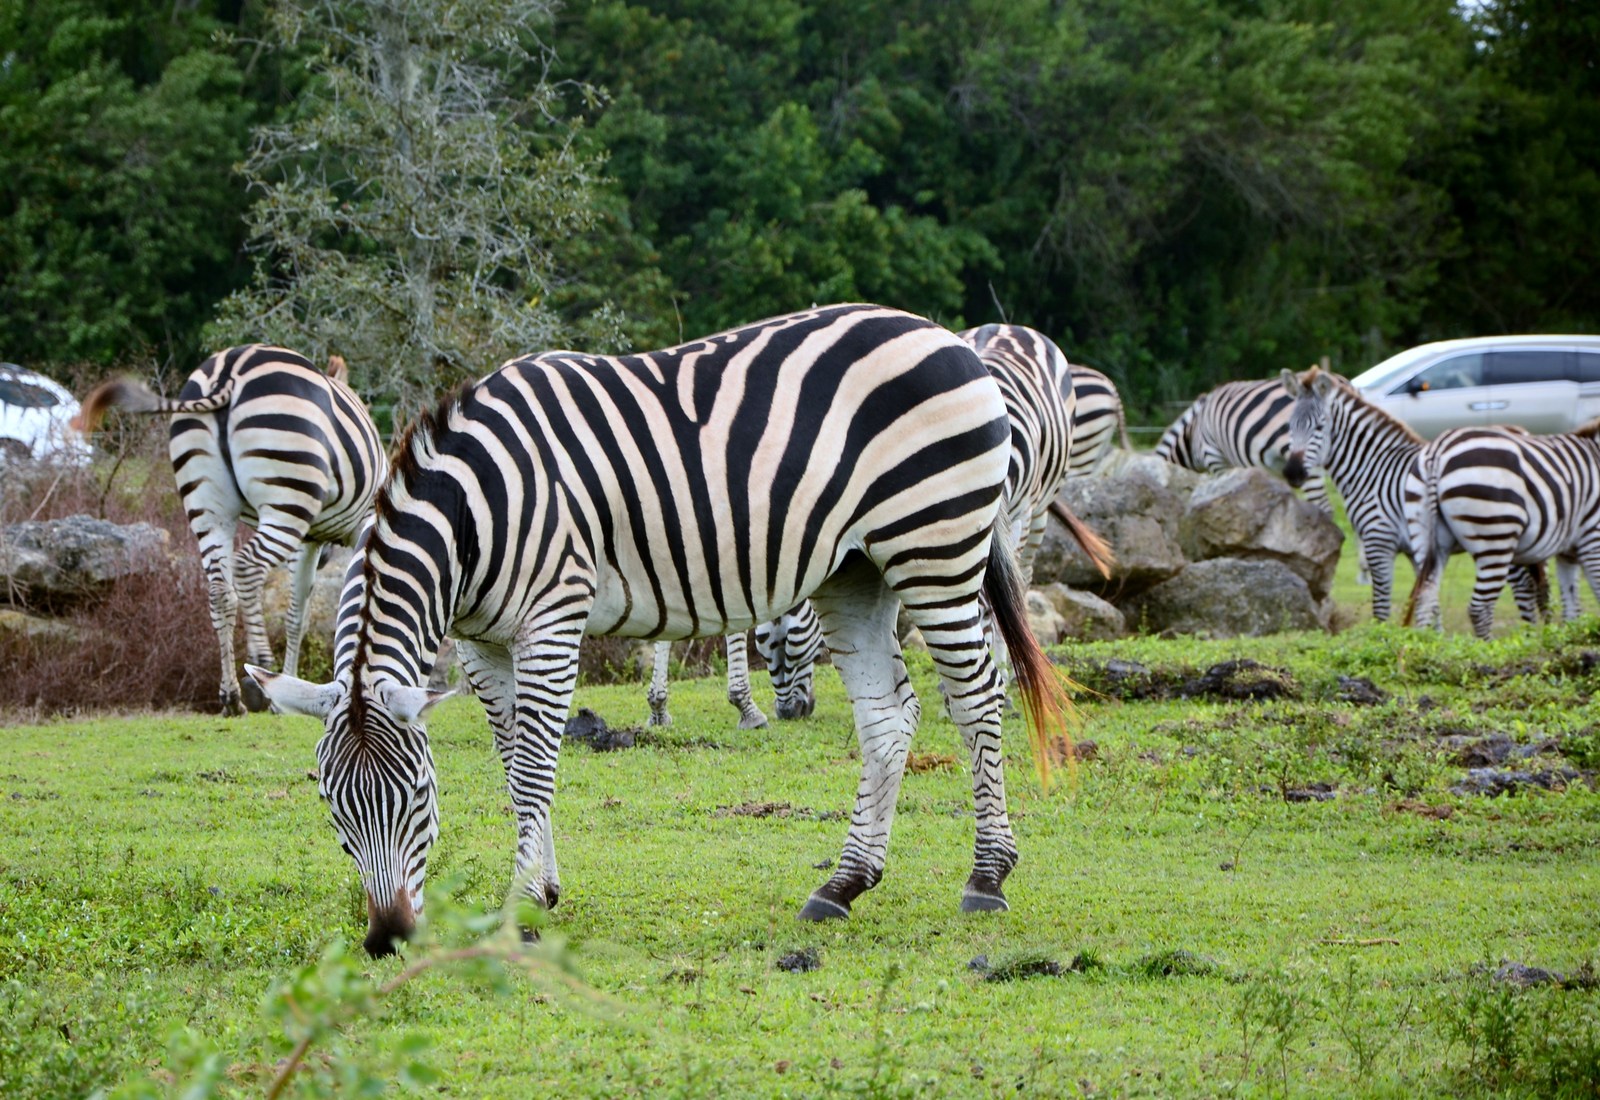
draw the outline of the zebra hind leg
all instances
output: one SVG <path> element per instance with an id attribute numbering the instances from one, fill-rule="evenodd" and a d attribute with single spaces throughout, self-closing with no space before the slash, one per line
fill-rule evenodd
<path id="1" fill-rule="evenodd" d="M 239 548 L 235 555 L 234 575 L 245 628 L 247 661 L 269 669 L 273 663 L 272 651 L 267 635 L 262 605 L 262 595 L 268 571 L 284 564 L 299 551 L 304 542 L 306 526 L 303 520 L 263 508 L 254 535 Z M 267 709 L 267 699 L 252 680 L 247 683 L 244 701 L 251 710 Z"/>
<path id="2" fill-rule="evenodd" d="M 190 522 L 198 540 L 202 567 L 206 577 L 209 612 L 219 645 L 221 669 L 219 699 L 220 712 L 227 717 L 245 714 L 235 657 L 234 640 L 239 604 L 233 576 L 233 544 L 237 523 L 214 514 L 194 514 Z"/>
<path id="3" fill-rule="evenodd" d="M 740 729 L 758 729 L 766 727 L 768 722 L 763 712 L 753 703 L 749 670 L 747 632 L 742 631 L 726 635 L 725 640 L 728 674 L 728 700 L 740 713 Z"/>
<path id="4" fill-rule="evenodd" d="M 918 708 L 895 633 L 898 603 L 874 566 L 859 557 L 827 581 L 812 597 L 833 661 L 850 698 L 862 755 L 862 769 L 850 828 L 834 875 L 813 892 L 798 915 L 803 919 L 819 920 L 848 917 L 853 900 L 881 881 L 894 812 Z"/>
<path id="5" fill-rule="evenodd" d="M 296 553 L 292 567 L 292 596 L 286 627 L 286 649 L 282 671 L 289 676 L 297 676 L 299 654 L 309 617 L 309 603 L 315 580 L 315 576 L 327 549 L 325 544 L 304 542 Z"/>
<path id="6" fill-rule="evenodd" d="M 671 726 L 672 719 L 667 709 L 668 697 L 668 679 L 671 643 L 667 641 L 659 641 L 654 644 L 653 653 L 652 676 L 647 695 L 650 712 L 649 726 Z"/>

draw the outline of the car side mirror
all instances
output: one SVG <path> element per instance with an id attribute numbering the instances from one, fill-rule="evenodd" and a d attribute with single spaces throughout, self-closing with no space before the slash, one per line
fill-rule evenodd
<path id="1" fill-rule="evenodd" d="M 1404 391 L 1414 397 L 1430 389 L 1430 385 L 1428 381 L 1419 377 L 1415 377 L 1407 381 Z"/>

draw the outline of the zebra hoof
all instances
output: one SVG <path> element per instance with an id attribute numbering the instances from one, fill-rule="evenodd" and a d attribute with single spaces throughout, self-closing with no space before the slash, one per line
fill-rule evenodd
<path id="1" fill-rule="evenodd" d="M 240 691 L 225 691 L 220 692 L 220 704 L 221 714 L 226 717 L 238 717 L 247 713 L 241 701 Z"/>
<path id="2" fill-rule="evenodd" d="M 847 919 L 850 914 L 849 905 L 813 894 L 805 904 L 798 915 L 798 919 L 818 922 L 828 920 Z"/>
<path id="3" fill-rule="evenodd" d="M 762 714 L 758 712 L 753 715 L 747 715 L 742 717 L 739 723 L 739 728 L 747 730 L 763 729 L 768 726 L 768 719 Z"/>
<path id="4" fill-rule="evenodd" d="M 960 905 L 960 911 L 964 913 L 993 912 L 1004 912 L 1009 911 L 1009 904 L 1002 894 L 996 893 L 983 893 L 968 891 L 963 893 Z"/>
<path id="5" fill-rule="evenodd" d="M 653 727 L 667 727 L 672 725 L 672 717 L 666 711 L 659 714 L 652 712 L 648 720 L 648 724 Z"/>
<path id="6" fill-rule="evenodd" d="M 241 682 L 243 708 L 251 712 L 257 713 L 267 711 L 270 707 L 270 702 L 265 694 L 253 678 L 246 676 Z"/>

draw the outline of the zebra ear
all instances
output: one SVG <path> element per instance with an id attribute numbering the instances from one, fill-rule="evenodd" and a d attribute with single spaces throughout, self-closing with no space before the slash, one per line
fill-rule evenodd
<path id="1" fill-rule="evenodd" d="M 324 719 L 335 703 L 339 690 L 336 684 L 315 684 L 286 675 L 272 672 L 247 663 L 244 667 L 245 672 L 262 690 L 272 704 L 275 712 L 306 715 Z"/>
<path id="2" fill-rule="evenodd" d="M 455 691 L 435 692 L 419 687 L 404 687 L 390 684 L 383 688 L 383 704 L 392 716 L 402 723 L 409 725 L 421 722 L 436 705 L 455 694 Z"/>
<path id="3" fill-rule="evenodd" d="M 1291 397 L 1298 399 L 1303 394 L 1303 388 L 1297 375 L 1292 371 L 1286 368 L 1281 371 L 1281 382 Z"/>
<path id="4" fill-rule="evenodd" d="M 1333 376 L 1325 372 L 1319 372 L 1313 381 L 1312 388 L 1318 398 L 1325 399 L 1333 392 L 1335 385 Z"/>

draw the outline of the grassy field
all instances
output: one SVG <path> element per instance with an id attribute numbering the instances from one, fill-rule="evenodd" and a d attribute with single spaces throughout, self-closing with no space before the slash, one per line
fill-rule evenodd
<path id="1" fill-rule="evenodd" d="M 1592 966 L 1600 954 L 1600 799 L 1583 780 L 1496 797 L 1456 792 L 1474 745 L 1543 747 L 1507 766 L 1542 773 L 1600 768 L 1600 722 L 1589 696 L 1600 671 L 1600 627 L 1521 628 L 1503 607 L 1496 640 L 1482 645 L 1465 633 L 1460 562 L 1447 597 L 1453 632 L 1440 637 L 1362 621 L 1340 634 L 1219 642 L 1143 639 L 1055 651 L 1087 685 L 1080 735 L 1098 750 L 1050 793 L 1039 789 L 1020 727 L 1009 727 L 1008 780 L 1022 863 L 1007 884 L 1011 913 L 962 917 L 956 909 L 972 843 L 970 789 L 955 730 L 940 714 L 927 661 L 912 660 L 927 714 L 901 798 L 887 875 L 846 924 L 801 925 L 793 915 L 839 853 L 859 769 L 846 703 L 829 668 L 812 718 L 742 733 L 716 679 L 674 684 L 675 726 L 612 754 L 569 745 L 562 760 L 555 819 L 565 893 L 537 957 L 561 957 L 582 987 L 443 966 L 411 981 L 316 1044 L 289 1093 L 359 1095 L 358 1068 L 447 1096 L 1594 1096 L 1600 1087 L 1600 1011 Z M 263 1095 L 303 1021 L 331 999 L 359 1002 L 351 973 L 393 980 L 406 963 L 331 960 L 284 995 L 279 985 L 340 939 L 357 945 L 365 927 L 362 896 L 309 775 L 319 725 L 304 719 L 147 715 L 6 728 L 0 776 L 0 1095 L 177 1094 L 208 1051 L 222 1094 Z M 498 907 L 509 876 L 512 829 L 502 773 L 475 700 L 444 704 L 430 726 L 441 780 L 442 836 L 429 868 L 467 910 Z M 1270 666 L 1232 679 L 1282 693 L 1264 700 L 1186 696 L 1209 667 L 1242 658 Z M 577 700 L 621 726 L 645 720 L 644 685 L 583 687 Z M 1525 989 L 1494 975 L 1507 962 L 1554 971 L 1566 980 Z M 1338 592 L 1354 621 L 1365 598 L 1347 555 Z M 1363 705 L 1339 677 L 1368 677 L 1388 698 Z M 779 965 L 808 950 L 818 965 L 796 972 Z"/>

